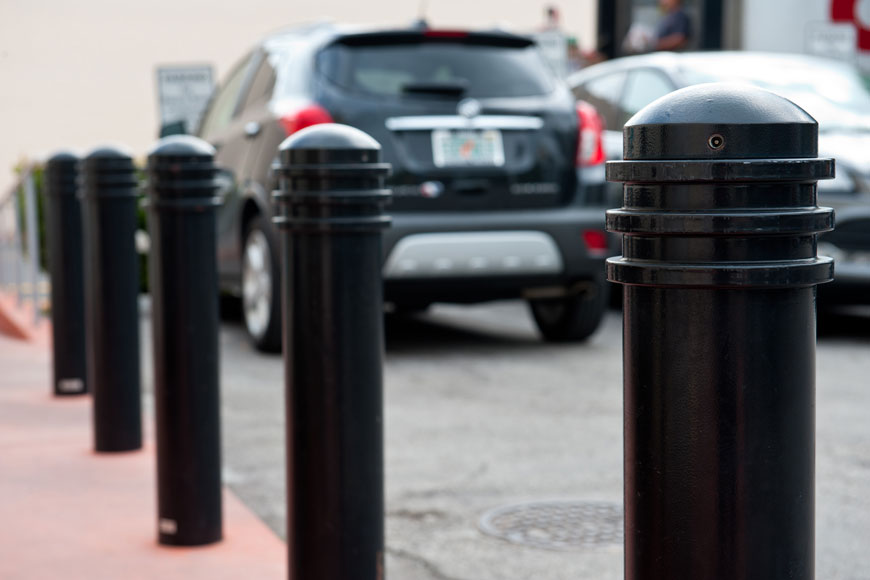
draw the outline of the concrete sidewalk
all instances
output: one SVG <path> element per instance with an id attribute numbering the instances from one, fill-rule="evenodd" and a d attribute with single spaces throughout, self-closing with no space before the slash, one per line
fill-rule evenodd
<path id="1" fill-rule="evenodd" d="M 146 445 L 142 451 L 113 454 L 97 454 L 92 451 L 90 396 L 59 398 L 51 396 L 50 350 L 44 340 L 23 341 L 0 333 L 0 523 L 0 580 L 80 579 L 234 579 L 243 578 L 274 579 L 286 578 L 286 549 L 284 543 L 228 490 L 224 496 L 224 541 L 211 546 L 194 548 L 163 547 L 157 544 L 156 465 L 152 435 L 146 432 Z"/>

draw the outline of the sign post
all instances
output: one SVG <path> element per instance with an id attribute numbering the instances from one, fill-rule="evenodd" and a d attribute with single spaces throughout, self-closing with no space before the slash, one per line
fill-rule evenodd
<path id="1" fill-rule="evenodd" d="M 156 72 L 161 136 L 183 133 L 191 133 L 196 130 L 200 118 L 214 89 L 213 72 L 211 65 L 195 65 L 193 66 L 174 66 L 158 67 Z"/>

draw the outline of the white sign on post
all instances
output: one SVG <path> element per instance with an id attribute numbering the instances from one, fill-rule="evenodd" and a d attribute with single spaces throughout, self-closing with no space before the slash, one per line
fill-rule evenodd
<path id="1" fill-rule="evenodd" d="M 535 33 L 534 37 L 542 54 L 559 76 L 565 76 L 568 70 L 567 55 L 567 40 L 565 36 L 557 30 L 548 30 Z"/>
<path id="2" fill-rule="evenodd" d="M 185 133 L 194 131 L 213 91 L 214 86 L 212 66 L 206 64 L 198 66 L 169 66 L 157 68 L 157 78 L 158 98 L 161 127 L 176 123 L 183 122 Z"/>
<path id="3" fill-rule="evenodd" d="M 857 31 L 853 23 L 842 22 L 812 22 L 807 25 L 805 35 L 807 52 L 816 55 L 845 60 L 851 60 L 855 57 L 857 49 Z"/>

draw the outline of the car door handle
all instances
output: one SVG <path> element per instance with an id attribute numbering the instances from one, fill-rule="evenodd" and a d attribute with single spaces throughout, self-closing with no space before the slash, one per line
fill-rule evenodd
<path id="1" fill-rule="evenodd" d="M 257 136 L 261 130 L 261 124 L 255 121 L 251 121 L 244 125 L 244 131 L 247 138 L 253 138 Z"/>

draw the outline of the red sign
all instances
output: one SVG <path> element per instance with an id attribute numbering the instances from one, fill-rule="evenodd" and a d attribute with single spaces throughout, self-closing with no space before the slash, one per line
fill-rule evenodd
<path id="1" fill-rule="evenodd" d="M 870 50 L 870 1 L 866 0 L 831 0 L 831 9 L 830 13 L 831 21 L 836 22 L 845 22 L 854 24 L 857 34 L 857 45 L 859 50 Z"/>

